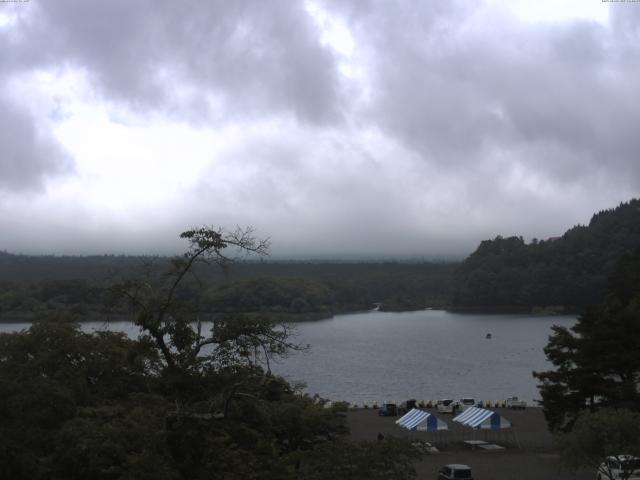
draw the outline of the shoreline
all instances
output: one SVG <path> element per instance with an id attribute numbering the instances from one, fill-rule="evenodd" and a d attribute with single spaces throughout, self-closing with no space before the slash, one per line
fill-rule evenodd
<path id="1" fill-rule="evenodd" d="M 206 318 L 230 314 L 261 315 L 272 317 L 278 322 L 295 323 L 328 320 L 340 315 L 349 315 L 379 311 L 383 313 L 405 313 L 427 311 L 442 311 L 461 315 L 469 314 L 504 315 L 522 314 L 545 317 L 549 316 L 580 315 L 580 309 L 553 306 L 549 307 L 518 307 L 506 306 L 484 307 L 456 307 L 450 306 L 427 307 L 416 309 L 404 309 L 400 310 L 379 308 L 374 308 L 367 310 L 360 309 L 351 311 L 341 311 L 329 312 L 325 311 L 298 313 L 274 312 L 203 312 L 199 314 Z M 19 323 L 28 323 L 40 318 L 46 318 L 53 315 L 67 314 L 71 317 L 82 317 L 82 320 L 74 320 L 80 323 L 102 321 L 112 321 L 108 317 L 117 315 L 121 318 L 128 314 L 124 312 L 105 313 L 98 310 L 89 309 L 84 312 L 74 311 L 72 306 L 67 309 L 36 312 L 14 311 L 0 313 L 0 323 L 4 324 Z M 122 319 L 116 321 L 128 321 Z"/>

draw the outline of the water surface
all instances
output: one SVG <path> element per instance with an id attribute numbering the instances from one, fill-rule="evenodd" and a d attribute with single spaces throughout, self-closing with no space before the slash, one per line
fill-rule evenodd
<path id="1" fill-rule="evenodd" d="M 425 399 L 472 397 L 485 400 L 496 400 L 515 395 L 530 401 L 539 397 L 532 371 L 550 368 L 543 353 L 553 324 L 569 326 L 576 322 L 573 316 L 494 315 L 460 314 L 432 310 L 401 313 L 373 312 L 337 316 L 331 319 L 298 325 L 298 342 L 312 345 L 308 353 L 293 355 L 275 368 L 291 381 L 306 381 L 308 392 L 332 399 L 342 399 L 358 403 L 412 398 Z M 487 333 L 493 334 L 491 339 L 486 338 Z"/>
<path id="2" fill-rule="evenodd" d="M 568 326 L 575 322 L 575 316 L 559 316 L 459 314 L 433 310 L 403 313 L 371 312 L 341 315 L 325 320 L 295 324 L 297 343 L 311 345 L 308 352 L 293 354 L 272 367 L 292 382 L 306 382 L 308 393 L 335 400 L 345 400 L 358 403 L 412 398 L 427 399 L 472 397 L 485 400 L 496 400 L 516 395 L 529 401 L 540 397 L 531 371 L 549 369 L 543 351 L 553 324 Z M 139 330 L 129 322 L 111 322 L 108 327 L 135 336 Z M 14 331 L 29 327 L 28 323 L 0 324 L 0 331 Z M 81 325 L 85 331 L 108 328 L 103 322 L 86 322 Z M 493 334 L 491 339 L 486 338 L 487 333 Z"/>

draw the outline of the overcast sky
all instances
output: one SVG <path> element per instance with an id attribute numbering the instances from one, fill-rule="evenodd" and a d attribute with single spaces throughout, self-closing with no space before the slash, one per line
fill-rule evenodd
<path id="1" fill-rule="evenodd" d="M 469 254 L 481 239 L 512 235 L 543 238 L 560 234 L 573 225 L 588 223 L 592 213 L 638 196 L 640 185 L 640 3 L 593 0 L 379 0 L 241 1 L 105 0 L 34 0 L 0 4 L 0 249 L 18 253 L 172 253 L 184 250 L 177 234 L 194 225 L 254 226 L 260 236 L 271 237 L 274 257 L 337 256 L 430 257 Z"/>

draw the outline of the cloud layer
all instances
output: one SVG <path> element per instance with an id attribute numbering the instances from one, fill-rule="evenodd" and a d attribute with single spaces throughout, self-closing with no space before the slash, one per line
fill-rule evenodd
<path id="1" fill-rule="evenodd" d="M 416 2 L 340 1 L 209 2 L 33 0 L 0 6 L 0 55 L 0 137 L 3 147 L 0 174 L 0 248 L 31 253 L 167 252 L 179 249 L 175 234 L 192 224 L 255 225 L 263 235 L 272 237 L 276 256 L 433 256 L 466 254 L 482 239 L 500 234 L 546 237 L 588 220 L 591 213 L 637 195 L 640 188 L 640 137 L 636 133 L 640 120 L 640 5 L 603 3 L 607 16 L 536 21 L 487 1 Z"/>

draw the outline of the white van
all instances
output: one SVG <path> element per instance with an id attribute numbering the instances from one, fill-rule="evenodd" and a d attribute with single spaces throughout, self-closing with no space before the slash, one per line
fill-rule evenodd
<path id="1" fill-rule="evenodd" d="M 456 403 L 451 399 L 443 399 L 437 401 L 436 406 L 437 412 L 442 413 L 455 413 L 458 407 Z"/>
<path id="2" fill-rule="evenodd" d="M 477 406 L 477 404 L 474 398 L 466 397 L 468 398 L 461 398 L 458 403 L 460 407 L 460 410 L 463 411 L 467 409 L 468 408 Z"/>

